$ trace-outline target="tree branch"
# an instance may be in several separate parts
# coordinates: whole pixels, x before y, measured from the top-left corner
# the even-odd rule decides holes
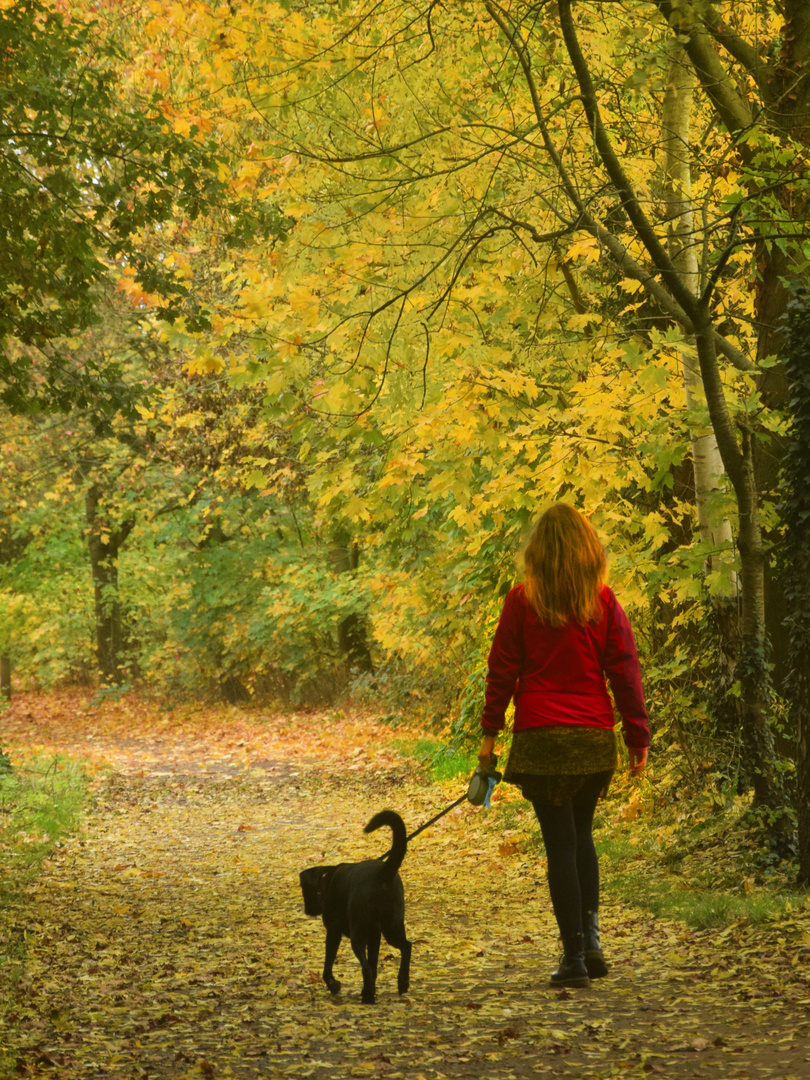
[[[704,27],[714,40],[720,45],[751,74],[755,81],[765,104],[772,105],[773,97],[770,84],[771,68],[762,58],[757,48],[747,42],[725,25],[723,18],[713,7],[707,6],[703,11],[701,17]]]
[[[673,0],[656,0],[656,5],[674,33],[680,37],[687,37],[684,47],[694,67],[702,86],[712,103],[720,119],[731,133],[739,133],[752,126],[754,119],[746,103],[734,85],[713,46],[712,39],[694,9],[687,4]]]
[[[621,165],[603,125],[589,68],[580,47],[571,11],[571,0],[559,0],[558,4],[560,23],[567,50],[579,84],[584,108],[597,151],[608,174],[621,199],[621,204],[658,271],[675,300],[688,314],[693,315],[696,298],[686,286],[638,201],[634,188]]]
[[[567,196],[580,215],[579,224],[604,246],[622,272],[640,282],[650,297],[654,299],[663,313],[671,317],[690,335],[696,333],[692,319],[680,303],[655,275],[635,260],[616,235],[607,229],[589,212],[569,174],[549,133],[531,66],[531,59],[525,44],[507,18],[492,0],[486,0],[487,11],[501,31],[519,60],[532,101],[533,109],[545,148],[556,170]],[[756,371],[755,366],[743,353],[724,337],[715,331],[714,340],[716,349],[738,369],[744,371]],[[682,288],[695,303],[696,298]]]
[[[609,251],[619,268],[629,276],[640,282],[651,297],[656,300],[663,312],[673,318],[690,335],[695,335],[695,328],[692,320],[664,286],[655,278],[654,273],[646,269],[633,258],[617,237],[591,218],[589,230]],[[752,372],[758,370],[745,354],[715,330],[713,334],[715,348],[739,370]]]

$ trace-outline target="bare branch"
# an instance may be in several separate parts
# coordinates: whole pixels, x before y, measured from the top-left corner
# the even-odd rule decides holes
[[[642,266],[629,252],[616,235],[607,229],[591,214],[571,178],[549,133],[531,65],[530,55],[516,28],[510,23],[505,13],[491,0],[486,0],[487,11],[507,39],[521,66],[532,101],[538,129],[567,196],[580,215],[579,224],[603,245],[622,272],[640,282],[650,297],[655,300],[662,312],[675,320],[690,334],[695,333],[692,319],[679,301],[656,277],[656,273]],[[738,369],[744,371],[756,370],[755,366],[741,350],[715,331],[714,338],[716,349]],[[681,284],[681,292],[694,304],[696,299]],[[664,257],[675,277],[680,281],[665,251]]]
[[[681,307],[690,314],[696,299],[686,286],[642,208],[629,179],[621,165],[603,125],[589,68],[580,47],[571,11],[571,0],[559,0],[559,17],[565,43],[581,90],[583,105],[598,153],[609,176],[620,196],[622,206],[666,285]]]

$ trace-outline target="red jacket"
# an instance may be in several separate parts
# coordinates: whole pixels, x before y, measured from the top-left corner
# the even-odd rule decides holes
[[[542,622],[526,600],[523,584],[516,586],[507,595],[489,655],[485,710],[481,719],[485,734],[495,734],[503,728],[506,709],[513,696],[515,701],[514,731],[568,723],[613,729],[616,719],[606,683],[606,676],[622,719],[625,744],[636,749],[647,746],[651,740],[644,701],[638,657],[632,630],[626,616],[611,589],[603,587],[600,597],[602,612],[599,622],[582,625],[572,621],[558,628]]]

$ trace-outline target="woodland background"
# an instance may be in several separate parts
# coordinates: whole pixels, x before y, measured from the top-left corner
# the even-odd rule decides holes
[[[660,799],[698,792],[720,812],[745,813],[769,860],[798,860],[800,880],[810,882],[810,752],[807,741],[810,620],[810,302],[807,297],[810,14],[803,0],[464,2],[389,0],[325,3],[1,0],[0,304],[2,445],[0,500],[0,649],[4,681],[49,688],[81,682],[109,695],[132,685],[169,703],[199,697],[307,708],[348,700],[391,717],[408,716],[460,749],[476,738],[488,645],[523,537],[545,504],[564,498],[589,515],[609,548],[611,581],[635,627],[653,726]]]

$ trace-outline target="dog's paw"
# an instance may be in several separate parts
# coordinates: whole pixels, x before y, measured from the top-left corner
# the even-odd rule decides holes
[[[341,989],[341,982],[335,979],[327,980],[327,986],[331,994],[335,995],[339,993]]]
[[[367,994],[364,992],[361,997],[362,1003],[372,1005],[376,1004],[376,996],[373,994]]]
[[[409,989],[410,983],[409,979],[402,979],[398,981],[398,991],[400,995],[407,993]]]

